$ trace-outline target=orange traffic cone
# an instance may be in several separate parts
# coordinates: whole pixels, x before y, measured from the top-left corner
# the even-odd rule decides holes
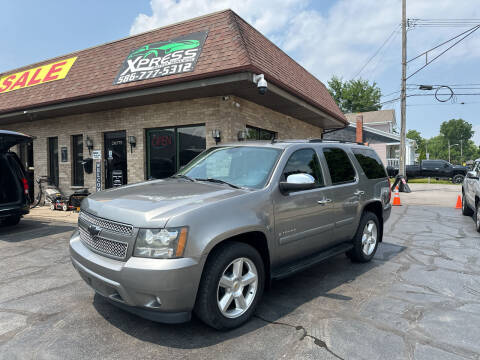
[[[395,189],[395,191],[392,206],[401,206],[401,204],[399,192],[399,188],[398,185]]]
[[[456,204],[455,208],[458,209],[462,209],[462,200],[460,195],[458,195]]]

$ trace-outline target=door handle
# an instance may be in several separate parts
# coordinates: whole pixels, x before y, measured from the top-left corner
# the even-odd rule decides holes
[[[325,199],[317,201],[318,204],[324,205],[328,203],[330,203],[333,201],[330,199]]]
[[[357,196],[364,195],[365,193],[365,191],[357,190],[358,191],[354,192],[354,195]]]

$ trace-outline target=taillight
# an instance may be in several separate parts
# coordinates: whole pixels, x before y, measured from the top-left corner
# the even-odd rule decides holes
[[[29,187],[28,182],[25,178],[22,178],[22,180],[24,192],[25,195],[28,195],[29,191]]]

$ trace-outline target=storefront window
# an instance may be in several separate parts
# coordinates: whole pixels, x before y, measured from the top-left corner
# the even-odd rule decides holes
[[[246,130],[247,128],[247,140],[270,140],[277,137],[277,133],[275,132],[259,128],[250,126],[247,125]]]
[[[83,163],[83,135],[73,135],[72,138],[72,186],[84,186],[84,171],[82,161]]]
[[[151,129],[147,130],[147,179],[153,179],[166,178],[176,173],[180,167],[185,165],[206,148],[206,133],[204,124],[199,126],[178,127],[155,129]]]

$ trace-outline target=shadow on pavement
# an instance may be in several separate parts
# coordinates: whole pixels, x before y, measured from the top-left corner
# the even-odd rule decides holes
[[[0,241],[13,242],[19,242],[43,237],[57,234],[72,231],[76,228],[76,224],[58,223],[53,223],[44,221],[37,219],[21,219],[18,225],[10,226],[6,226],[0,225]]]
[[[343,255],[331,259],[286,279],[273,282],[271,288],[265,292],[254,317],[244,325],[236,329],[226,332],[217,331],[205,325],[193,315],[190,323],[174,325],[161,324],[146,320],[124,311],[112,305],[101,296],[96,294],[93,301],[93,305],[100,315],[123,332],[140,340],[164,346],[185,349],[193,349],[207,347],[254,331],[289,314],[302,305],[316,298],[322,297],[346,302],[351,301],[351,297],[329,292],[343,284],[351,282],[358,277],[400,254],[406,248],[394,244],[383,242],[379,248],[373,261],[365,264],[353,263]]]

